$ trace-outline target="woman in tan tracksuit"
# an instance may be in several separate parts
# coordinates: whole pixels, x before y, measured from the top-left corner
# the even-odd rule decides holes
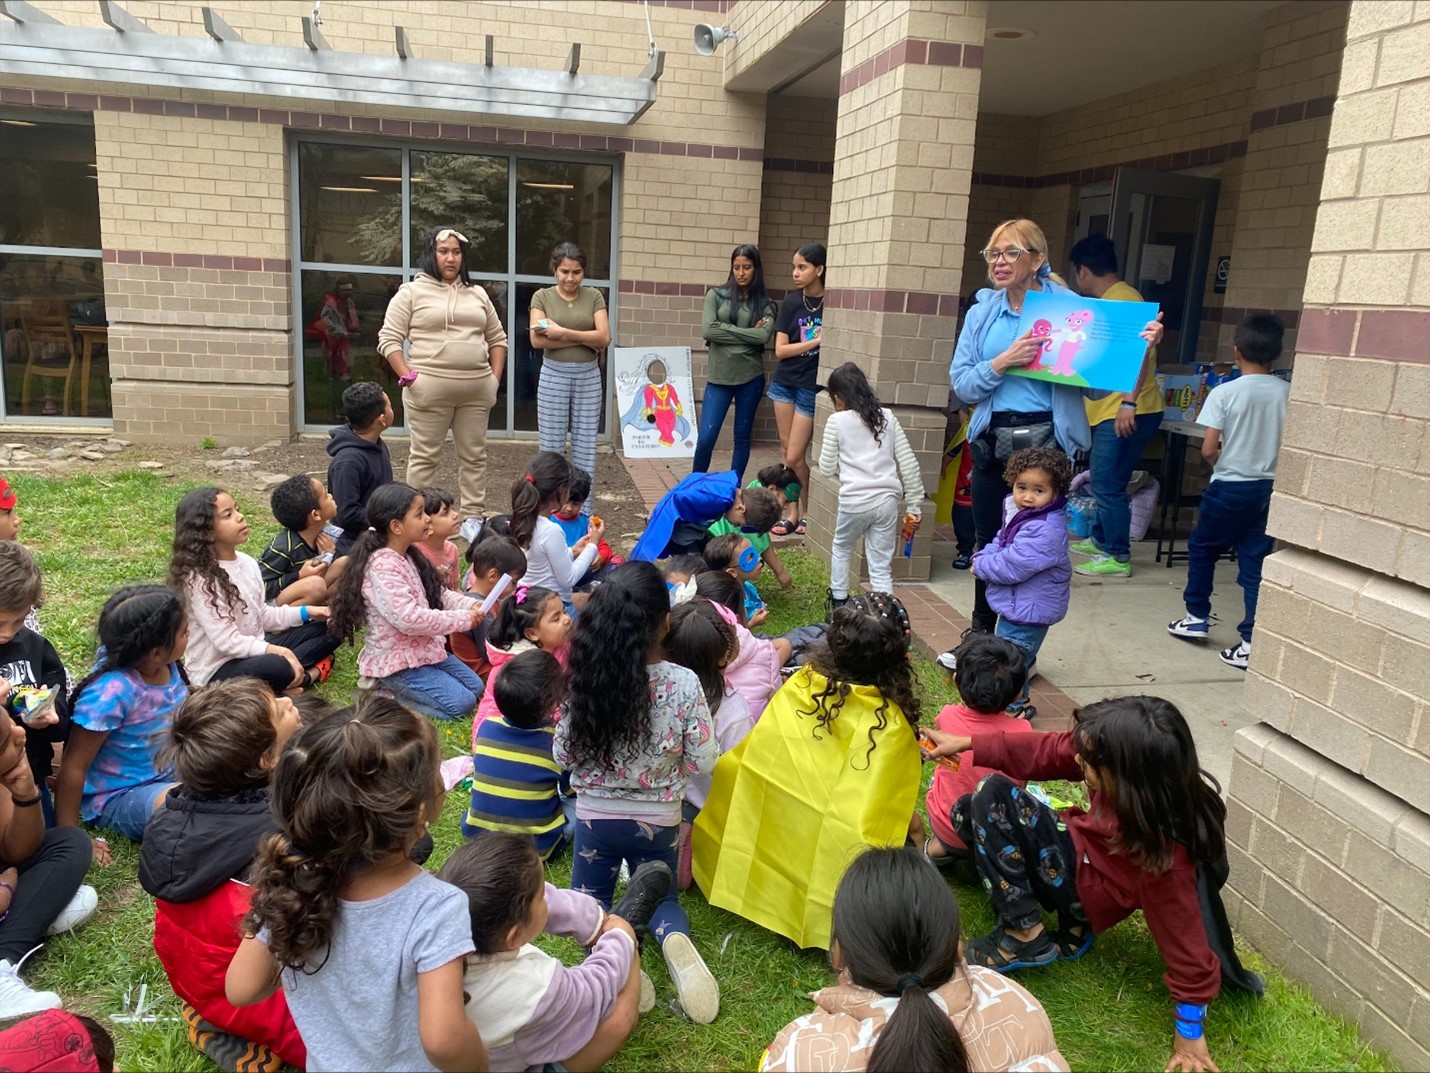
[[[485,516],[486,441],[490,411],[496,399],[507,357],[507,336],[492,302],[482,287],[470,282],[466,268],[467,239],[452,228],[434,228],[427,235],[415,278],[401,286],[389,304],[378,340],[379,350],[399,377],[411,445],[405,481],[416,489],[432,485],[448,430],[452,430],[459,462],[459,509],[463,520]]]

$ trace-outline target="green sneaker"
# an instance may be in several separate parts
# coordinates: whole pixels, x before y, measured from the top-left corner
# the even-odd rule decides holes
[[[1132,570],[1130,563],[1117,560],[1109,555],[1099,554],[1089,561],[1078,565],[1074,567],[1074,573],[1086,576],[1131,578]]]
[[[1091,537],[1071,544],[1069,548],[1070,552],[1081,555],[1090,556],[1100,556],[1104,554],[1102,550]]]

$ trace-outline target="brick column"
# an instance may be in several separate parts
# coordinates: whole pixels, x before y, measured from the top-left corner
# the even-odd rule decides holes
[[[1237,734],[1229,804],[1230,900],[1233,923],[1265,953],[1409,1069],[1430,1068],[1430,902],[1430,533],[1430,128],[1430,7],[1359,2],[1352,6],[1312,245],[1290,405],[1272,504],[1271,531],[1285,546],[1267,561],[1244,704],[1263,721]]]
[[[968,207],[985,23],[984,3],[953,0],[850,0],[846,7],[829,242],[829,277],[820,378],[845,361],[855,361],[867,372],[883,402],[895,411],[921,461],[929,492],[936,484],[942,449]],[[828,555],[837,507],[837,486],[814,473],[810,504],[810,542]],[[895,557],[895,578],[921,579],[929,577],[932,514],[930,509],[910,559]],[[817,453],[830,403],[820,394],[813,451]]]

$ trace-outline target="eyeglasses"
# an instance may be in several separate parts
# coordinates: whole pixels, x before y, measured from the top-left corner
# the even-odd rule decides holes
[[[1011,247],[1003,250],[991,249],[980,250],[980,254],[987,263],[991,264],[1001,261],[1005,261],[1009,263],[1015,263],[1025,254],[1031,252],[1017,247]]]

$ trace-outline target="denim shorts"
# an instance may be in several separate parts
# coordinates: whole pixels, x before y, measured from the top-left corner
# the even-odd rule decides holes
[[[109,796],[95,821],[97,825],[119,832],[134,841],[142,841],[145,827],[159,797],[175,780],[171,773],[115,792]]]
[[[813,419],[815,411],[815,401],[818,388],[791,387],[773,380],[769,385],[768,396],[774,402],[794,405],[798,412]]]

